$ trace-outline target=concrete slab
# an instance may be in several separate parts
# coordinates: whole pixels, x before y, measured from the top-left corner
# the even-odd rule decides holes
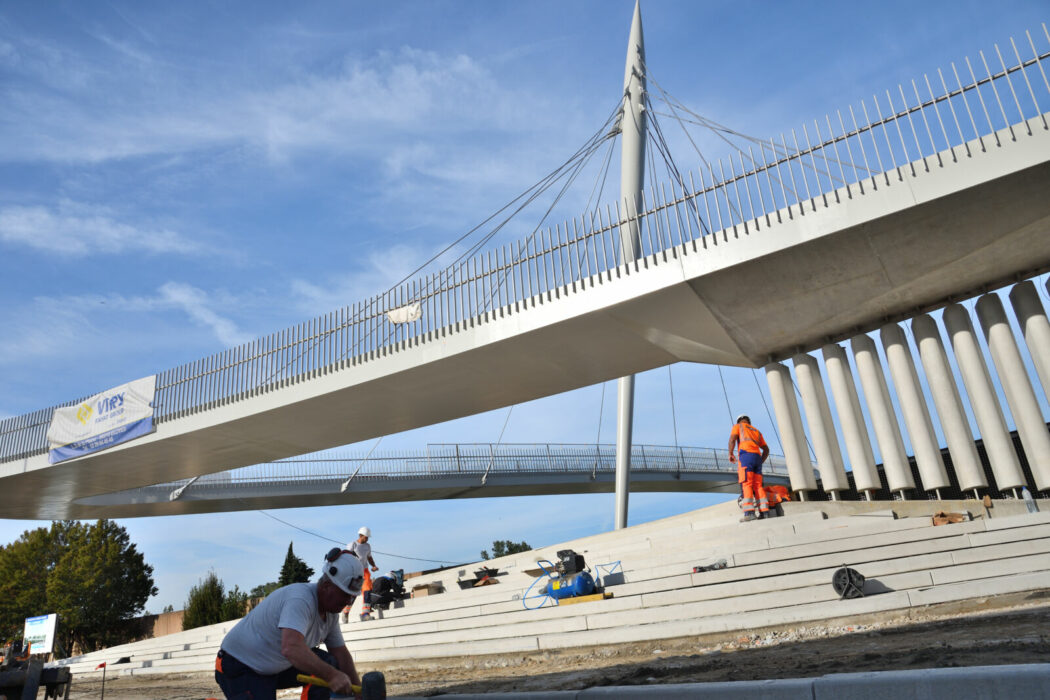
[[[941,585],[965,581],[974,582],[981,579],[1013,574],[1021,574],[1036,571],[1045,571],[1050,570],[1050,554],[1043,553],[1026,556],[1005,557],[992,560],[959,565],[937,570],[932,572],[933,581],[934,585]],[[1046,587],[1050,589],[1050,578],[1046,583]]]
[[[833,675],[815,679],[812,684],[813,700],[883,700],[891,696],[895,700],[957,700],[961,698],[1050,698],[1050,664],[1035,664],[933,669]]]
[[[1050,537],[1050,524],[1039,524],[1030,526],[1021,526],[1009,528],[999,528],[971,534],[969,538],[972,546],[977,547],[1002,543],[1032,540]]]
[[[910,606],[928,605],[945,602],[988,597],[1010,593],[1029,591],[1044,591],[1050,589],[1050,572],[1039,571],[1022,574],[986,578],[975,581],[968,581],[931,587],[908,592]]]
[[[1050,537],[1046,538],[975,547],[950,553],[954,564],[961,564],[1042,553],[1050,552]]]

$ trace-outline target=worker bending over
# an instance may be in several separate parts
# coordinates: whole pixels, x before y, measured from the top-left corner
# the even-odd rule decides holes
[[[736,417],[736,423],[732,428],[728,446],[730,462],[738,462],[738,479],[742,486],[742,508],[744,512],[744,521],[755,520],[756,496],[758,500],[759,517],[764,517],[769,509],[767,495],[763,486],[762,467],[769,454],[769,449],[760,431],[753,427],[747,414]],[[739,462],[734,452],[739,445]]]
[[[233,627],[223,640],[216,659],[215,679],[228,700],[276,700],[276,689],[300,686],[296,678],[297,674],[313,675],[324,679],[331,688],[311,687],[301,697],[310,700],[328,700],[332,691],[346,695],[352,694],[351,684],[360,685],[360,679],[339,627],[339,611],[360,594],[364,573],[360,560],[351,552],[334,548],[327,553],[318,583],[296,583],[275,590]],[[327,652],[316,647],[322,642],[326,643]]]

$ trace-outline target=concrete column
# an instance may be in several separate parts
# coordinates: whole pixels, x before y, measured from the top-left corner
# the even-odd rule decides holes
[[[900,406],[908,432],[924,490],[933,491],[950,485],[934,428],[919,381],[911,351],[903,331],[898,324],[886,324],[880,331],[881,340]]]
[[[1045,396],[1050,398],[1050,322],[1047,317],[1035,286],[1031,281],[1026,281],[1014,286],[1009,295],[1014,310],[1031,356]],[[1050,289],[1050,280],[1048,280],[1048,289]]]
[[[1040,490],[1050,489],[1050,434],[1030,382],[1002,303],[998,295],[992,293],[983,296],[977,301],[976,310],[983,331],[1002,387],[1007,399],[1024,451],[1037,482],[1035,486]]]
[[[817,360],[806,352],[793,357],[798,388],[801,395],[813,448],[821,478],[823,489],[829,493],[848,490],[849,486],[827,397]]]
[[[816,482],[806,446],[801,417],[795,396],[793,383],[788,368],[781,363],[771,363],[765,367],[766,374],[782,444],[789,472],[792,490],[800,492],[816,489]]]
[[[891,491],[903,494],[906,489],[914,489],[915,486],[896,415],[893,409],[884,373],[874,341],[864,333],[852,338],[850,342],[854,359],[860,378],[876,438],[878,442],[889,487]]]
[[[879,490],[882,486],[877,472],[873,453],[851,370],[844,349],[836,344],[829,344],[822,347],[822,352],[850,464],[858,492],[869,492]]]
[[[1021,487],[1024,481],[1017,455],[1009,436],[1001,408],[998,401],[976,336],[967,310],[959,304],[951,304],[944,309],[943,318],[956,359],[998,488],[1002,490]]]
[[[971,491],[988,486],[961,398],[935,321],[927,313],[912,318],[911,326],[918,348],[919,354],[946,440],[955,474],[962,491]]]

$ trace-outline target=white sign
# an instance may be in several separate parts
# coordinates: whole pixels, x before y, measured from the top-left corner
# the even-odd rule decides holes
[[[153,375],[120,386],[94,396],[75,406],[56,409],[47,434],[49,449],[49,463],[53,464],[65,460],[92,453],[153,432],[153,403],[157,376]]]
[[[30,654],[48,654],[52,652],[57,621],[57,614],[25,618],[24,638],[30,646]]]

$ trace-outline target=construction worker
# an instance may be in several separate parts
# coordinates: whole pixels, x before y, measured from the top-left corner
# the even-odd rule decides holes
[[[222,643],[215,662],[215,679],[228,700],[275,700],[277,689],[303,685],[295,678],[299,674],[314,675],[325,680],[330,688],[307,686],[300,697],[306,700],[329,700],[331,692],[352,694],[351,684],[360,685],[360,679],[339,627],[339,611],[361,593],[364,569],[359,559],[349,551],[334,548],[326,555],[318,582],[290,584],[274,591],[228,632]],[[323,641],[328,651],[316,648]]]
[[[769,449],[760,431],[753,427],[748,415],[739,415],[732,429],[728,446],[730,462],[738,462],[738,478],[742,487],[742,497],[741,505],[744,512],[744,521],[755,520],[756,496],[758,500],[759,517],[764,517],[769,511],[767,495],[762,483],[762,466],[769,454]],[[734,452],[739,446],[739,460]]]
[[[370,619],[371,609],[367,593],[372,590],[372,583],[371,572],[379,571],[371,555],[371,546],[369,542],[371,531],[367,526],[363,526],[359,529],[357,539],[347,544],[346,549],[358,557],[364,568],[364,582],[362,590],[365,594],[362,598],[362,610],[360,616],[361,621]],[[350,607],[348,605],[343,611],[342,622],[346,623],[349,618]],[[370,564],[371,570],[367,569]]]

